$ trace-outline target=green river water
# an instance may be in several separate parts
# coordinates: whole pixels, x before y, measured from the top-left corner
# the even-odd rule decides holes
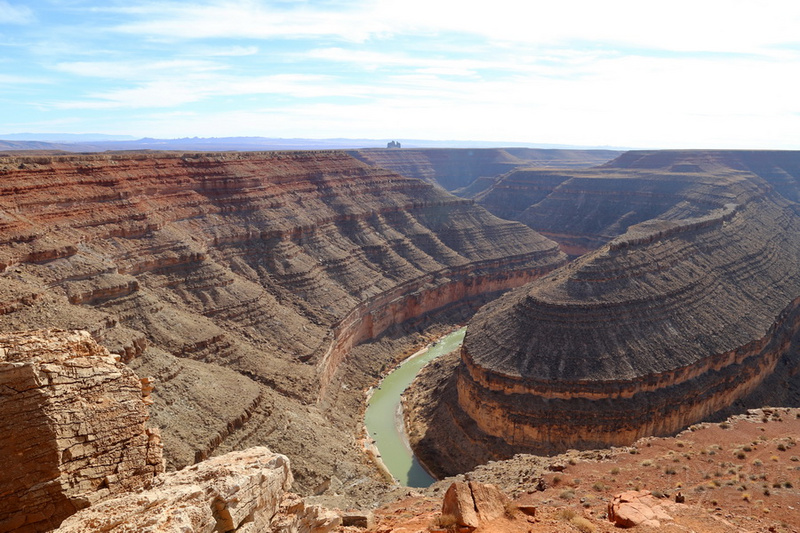
[[[435,358],[457,349],[462,343],[467,328],[462,328],[442,338],[427,350],[406,360],[392,372],[384,378],[369,400],[365,418],[365,425],[371,438],[375,440],[377,448],[384,463],[391,473],[401,484],[412,487],[427,487],[435,481],[421,466],[412,452],[405,434],[401,408],[401,395],[424,365]]]

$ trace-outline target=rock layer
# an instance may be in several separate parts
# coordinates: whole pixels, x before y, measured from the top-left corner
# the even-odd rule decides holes
[[[56,527],[65,517],[105,496],[147,487],[163,468],[160,439],[157,430],[146,427],[149,390],[143,390],[142,382],[130,369],[97,343],[84,331],[47,330],[0,335],[0,497],[0,531],[45,531]]]
[[[465,197],[471,197],[492,185],[498,176],[512,171],[519,167],[562,168],[581,168],[599,165],[615,157],[619,153],[608,150],[581,150],[514,148],[490,149],[366,149],[349,152],[359,159],[372,165],[390,169],[400,174],[421,179],[431,183],[436,183],[448,190]]]
[[[561,269],[484,307],[469,324],[457,377],[458,405],[478,428],[472,431],[501,441],[516,451],[554,452],[572,448],[630,444],[641,436],[670,434],[717,412],[751,392],[774,370],[800,329],[800,220],[793,205],[756,175],[729,169],[687,185],[681,196],[702,199],[707,210],[682,219],[650,220],[634,226],[608,244]],[[662,170],[662,182],[670,170]]]
[[[222,449],[232,440],[238,448],[261,444],[296,453],[297,482],[308,490],[323,480],[305,478],[327,462],[316,454],[333,454],[309,443],[323,440],[358,464],[361,459],[347,432],[358,424],[352,421],[334,426],[327,414],[307,406],[321,400],[352,346],[374,338],[397,324],[462,304],[466,300],[518,286],[566,262],[556,245],[522,225],[498,219],[481,208],[422,181],[366,165],[341,151],[264,153],[72,155],[0,158],[0,328],[6,331],[41,327],[82,328],[139,372],[156,378],[154,419],[164,430],[168,464],[178,468]]]
[[[494,214],[506,219],[519,221],[557,241],[565,252],[578,256],[598,248],[626,232],[630,226],[655,218],[662,220],[679,220],[702,215],[712,206],[727,203],[723,198],[730,195],[729,184],[731,180],[752,179],[764,186],[769,186],[792,202],[800,200],[800,157],[797,152],[755,151],[666,151],[630,151],[599,167],[583,170],[546,170],[531,168],[521,168],[497,179],[491,187],[476,196],[476,201]]]

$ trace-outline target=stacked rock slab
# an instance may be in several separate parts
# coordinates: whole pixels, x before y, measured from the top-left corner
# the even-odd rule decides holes
[[[163,471],[160,438],[156,430],[147,429],[148,411],[141,382],[133,372],[92,339],[86,331],[46,330],[0,335],[0,503],[0,531],[34,532],[52,530],[66,517],[105,496],[148,486],[156,474]]]
[[[771,374],[800,327],[800,223],[793,204],[774,192],[757,177],[726,177],[727,200],[710,203],[707,214],[680,220],[652,220],[629,228],[627,233],[561,269],[484,307],[469,324],[457,377],[458,405],[477,425],[475,439],[500,439],[517,451],[552,452],[572,448],[630,444],[643,435],[667,435],[711,415],[749,393]]]
[[[279,533],[295,533],[299,531],[326,533],[342,523],[337,514],[317,506],[308,506],[300,499],[289,493],[293,479],[288,458],[262,446],[239,452],[234,452],[205,461],[179,471],[159,476],[151,489],[142,492],[120,495],[83,510],[65,520],[58,531],[63,533],[120,532],[134,531],[206,533],[236,531],[240,533],[269,531]]]

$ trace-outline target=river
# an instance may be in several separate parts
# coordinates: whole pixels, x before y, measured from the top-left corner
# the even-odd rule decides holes
[[[384,463],[390,472],[401,484],[412,487],[427,487],[435,481],[419,463],[411,450],[405,432],[401,404],[401,396],[423,366],[433,359],[457,349],[462,343],[467,328],[462,328],[442,338],[433,345],[409,358],[384,378],[369,400],[364,422],[369,435],[373,439]]]

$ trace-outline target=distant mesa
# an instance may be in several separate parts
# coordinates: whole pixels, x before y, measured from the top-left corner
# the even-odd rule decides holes
[[[397,149],[401,148],[401,143],[393,140],[388,143],[387,144],[387,148],[390,149]]]

